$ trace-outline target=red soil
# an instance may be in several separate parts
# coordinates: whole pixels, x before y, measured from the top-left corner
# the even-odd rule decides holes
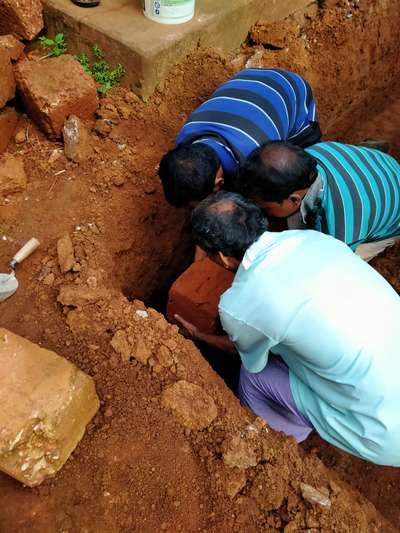
[[[0,271],[5,271],[10,257],[24,240],[34,235],[43,242],[41,249],[18,269],[20,287],[16,295],[1,305],[2,325],[67,357],[94,377],[103,406],[76,451],[56,478],[31,491],[6,476],[0,474],[0,531],[20,532],[181,532],[332,531],[344,532],[395,531],[363,496],[346,487],[334,473],[327,471],[314,454],[306,455],[292,441],[265,429],[246,413],[189,341],[185,340],[153,310],[146,319],[136,314],[140,303],[129,304],[120,292],[147,300],[191,260],[186,212],[167,207],[155,172],[161,154],[173,143],[174,136],[188,113],[255,52],[263,65],[289,67],[303,73],[315,88],[320,116],[328,138],[355,139],[370,113],[387,103],[386,95],[398,73],[400,44],[396,37],[400,19],[398,4],[379,0],[364,7],[356,2],[339,2],[337,6],[319,11],[291,33],[284,49],[275,51],[249,43],[231,64],[212,53],[198,53],[176,68],[159,92],[146,104],[120,90],[102,102],[103,113],[113,113],[116,124],[107,138],[92,134],[95,157],[79,166],[68,162],[62,155],[51,164],[50,155],[61,146],[46,140],[26,118],[20,119],[20,127],[28,131],[28,140],[20,145],[10,144],[8,151],[23,154],[29,184],[26,191],[1,202],[0,231],[7,240],[0,240]],[[398,483],[398,472],[368,466],[349,457],[338,460],[334,449],[318,444],[316,453],[343,475],[342,463],[352,473],[345,478],[364,493],[397,527],[399,519],[396,495],[390,494],[389,483]],[[204,431],[189,431],[159,401],[163,388],[184,379],[205,389],[217,406],[218,416]],[[71,234],[79,270],[62,275],[56,261],[56,240],[66,233]],[[302,500],[299,482],[328,489],[332,508],[324,511]],[[109,344],[116,332],[123,330],[137,357],[148,358],[146,364],[122,359]],[[395,285],[397,281],[398,251],[394,250],[376,264]],[[56,301],[62,285],[77,290],[84,287],[86,298],[74,292],[65,306]],[[229,467],[223,459],[235,454],[248,468]],[[266,35],[275,28],[262,27]]]

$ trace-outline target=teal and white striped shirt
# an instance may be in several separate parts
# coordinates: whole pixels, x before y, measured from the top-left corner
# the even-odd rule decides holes
[[[400,164],[392,157],[377,150],[334,142],[321,142],[305,150],[318,161],[317,167],[322,183],[322,190],[311,208],[306,205],[307,220],[314,229],[333,236],[346,243],[354,250],[362,243],[386,239],[400,234]],[[303,203],[307,205],[307,195]]]

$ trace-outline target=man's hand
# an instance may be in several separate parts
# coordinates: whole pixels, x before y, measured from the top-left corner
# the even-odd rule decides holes
[[[186,337],[193,340],[201,340],[202,335],[198,328],[193,324],[185,320],[179,315],[178,316],[177,314],[173,316],[183,329],[182,333]]]
[[[209,334],[202,332],[193,324],[185,320],[179,315],[174,315],[174,317],[178,323],[182,326],[184,336],[194,341],[201,341],[213,347],[228,353],[236,353],[236,349],[233,343],[230,341],[228,336],[224,335],[217,335]]]

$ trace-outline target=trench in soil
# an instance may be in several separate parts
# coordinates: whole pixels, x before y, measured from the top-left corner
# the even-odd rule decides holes
[[[309,452],[316,454],[331,468],[339,472],[342,478],[366,495],[386,517],[390,519],[395,526],[399,525],[400,515],[399,508],[393,501],[400,501],[399,494],[393,500],[393,491],[398,491],[400,476],[398,469],[373,465],[348,455],[324,442],[315,433],[301,446]],[[395,87],[386,94],[379,94],[379,100],[385,102],[384,106],[355,123],[351,120],[342,124],[343,132],[338,140],[355,144],[366,139],[382,139],[390,141],[390,154],[400,159],[400,142],[398,134],[400,127],[400,86]],[[173,265],[169,265],[167,279],[156,280],[159,285],[156,291],[145,300],[146,305],[153,307],[165,315],[170,287],[190,264],[193,256],[189,226],[185,226],[182,237],[174,251]],[[216,373],[220,375],[230,389],[235,393],[237,388],[240,369],[240,356],[227,355],[198,341],[197,347]],[[392,284],[396,290],[400,292],[400,279],[398,275],[400,260],[400,245],[372,261],[372,265],[380,271]],[[128,278],[123,285],[123,292],[130,301],[141,295],[135,294],[135,289]],[[354,111],[356,116],[361,112],[361,108]]]
[[[327,466],[340,473],[341,477],[354,486],[369,498],[381,512],[397,526],[400,515],[397,505],[393,505],[393,491],[397,491],[400,475],[398,468],[377,466],[348,455],[325,442],[313,433],[302,446],[307,451],[315,454],[323,460]],[[390,142],[390,154],[400,159],[400,142],[398,134],[400,127],[400,86],[386,94],[378,96],[384,98],[386,104],[378,111],[373,113],[359,123],[343,125],[344,131],[340,141],[355,143],[367,139],[383,139]],[[182,239],[176,249],[173,265],[165,280],[157,279],[161,286],[145,300],[146,306],[153,307],[165,315],[168,298],[168,294],[172,284],[185,270],[190,264],[193,257],[189,226],[185,226]],[[225,353],[200,342],[196,342],[197,347],[216,373],[220,375],[228,387],[236,394],[241,362],[239,356]],[[400,262],[400,245],[372,261],[372,265],[388,279],[400,294],[400,279],[398,275]],[[130,301],[136,298],[135,289],[127,279],[123,291]],[[399,494],[394,500],[400,502]]]
[[[130,119],[120,121],[108,138],[92,137],[97,158],[77,168],[62,156],[51,166],[48,161],[51,153],[62,146],[49,141],[23,116],[18,127],[29,130],[29,141],[23,146],[10,145],[9,151],[22,155],[30,182],[27,191],[1,206],[0,227],[9,240],[0,242],[0,271],[4,271],[13,252],[32,232],[43,242],[42,248],[19,269],[20,291],[0,308],[2,325],[67,357],[94,377],[102,403],[101,411],[74,455],[55,479],[32,491],[0,474],[0,531],[54,533],[62,531],[110,532],[137,531],[152,533],[167,523],[165,531],[250,532],[264,530],[249,525],[251,502],[235,514],[242,516],[242,526],[232,514],[233,504],[218,490],[210,489],[209,479],[217,470],[210,461],[207,471],[199,456],[207,463],[206,436],[191,437],[194,451],[188,451],[187,435],[158,408],[155,401],[166,382],[136,365],[120,367],[108,344],[123,320],[124,299],[107,305],[64,310],[56,300],[62,285],[78,286],[95,277],[98,287],[106,287],[162,309],[171,282],[190,262],[192,252],[186,212],[166,206],[155,171],[161,153],[169,148],[186,115],[234,71],[256,55],[260,65],[295,69],[309,80],[314,89],[325,138],[354,142],[370,137],[385,137],[393,143],[393,155],[400,157],[399,127],[400,107],[395,83],[399,69],[399,50],[397,31],[400,20],[398,6],[379,1],[365,8],[340,1],[338,8],[321,10],[304,31],[307,39],[299,38],[292,21],[256,28],[240,55],[231,64],[212,52],[196,54],[174,70],[162,93],[157,93],[148,104],[138,103],[132,106]],[[368,498],[396,528],[400,522],[399,470],[367,464],[339,451],[315,438],[304,446]],[[81,271],[62,276],[58,270],[55,248],[58,237],[70,232]],[[219,392],[229,404],[230,392],[209,375],[195,352],[191,353],[187,379],[201,382],[203,373],[210,381],[202,386]],[[400,251],[397,247],[373,263],[376,268],[400,291],[398,271]],[[282,531],[288,520],[285,502],[262,527],[269,531]],[[227,366],[219,355],[205,354],[233,390],[236,372],[225,376]],[[102,105],[124,105],[125,92],[117,89]],[[269,48],[275,34],[286,36],[283,50]],[[329,523],[323,531],[355,531]],[[50,287],[42,282],[52,272],[56,279]],[[279,495],[279,486],[273,485],[268,492]],[[175,450],[186,449],[184,460]],[[220,446],[213,440],[208,448]]]

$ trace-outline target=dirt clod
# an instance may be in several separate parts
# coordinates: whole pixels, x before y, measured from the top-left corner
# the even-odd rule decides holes
[[[94,80],[88,75],[79,62],[69,55],[64,55],[56,58],[51,58],[41,61],[20,61],[15,68],[15,72],[18,88],[30,116],[49,137],[56,138],[61,136],[64,123],[68,116],[75,115],[80,118],[90,118],[97,108],[98,102],[97,90]]]
[[[232,499],[243,489],[246,484],[247,480],[246,476],[244,471],[239,469],[232,469],[227,480],[226,485],[226,492],[228,496]]]
[[[19,156],[7,155],[0,159],[0,194],[6,195],[8,194],[17,193],[25,190],[28,182],[24,167],[23,159]]]
[[[15,135],[14,140],[16,144],[21,144],[25,142],[26,140],[26,134],[25,130],[21,129],[17,131]]]
[[[80,307],[98,302],[100,300],[109,298],[109,291],[104,288],[93,289],[89,287],[81,286],[63,286],[60,290],[57,300],[62,304],[69,307]]]
[[[11,107],[7,107],[0,111],[0,155],[5,151],[11,139],[14,134],[17,123],[17,115],[15,109]]]
[[[4,49],[7,50],[10,56],[11,60],[15,61],[19,58],[23,51],[25,47],[23,43],[17,39],[16,39],[14,35],[0,35],[0,49]]]
[[[55,277],[54,273],[50,273],[46,275],[43,280],[43,284],[48,285],[46,286],[51,286],[53,285],[55,280]]]
[[[73,246],[71,238],[68,233],[64,235],[64,236],[57,241],[57,250],[58,260],[61,272],[65,273],[71,270],[75,263],[75,259]]]
[[[7,34],[11,33],[15,34],[20,38],[30,40],[34,38],[43,28],[43,21],[41,0],[3,0],[0,4],[0,34]]]
[[[128,338],[126,331],[122,330],[118,330],[115,334],[111,341],[111,345],[116,352],[121,355],[121,356],[124,361],[129,361],[132,352],[131,347],[129,343]]]
[[[226,464],[231,467],[235,467],[241,469],[245,469],[258,464],[258,456],[253,441],[246,438],[239,434],[237,434],[224,443],[225,449],[223,456],[223,459]]]
[[[300,489],[301,487],[302,496],[306,501],[314,505],[317,505],[325,509],[329,509],[331,506],[331,501],[329,497],[329,490],[323,488],[317,489],[307,484],[301,482]]]
[[[179,381],[163,391],[161,399],[163,405],[172,410],[179,421],[186,427],[193,430],[203,429],[209,426],[218,414],[216,406],[212,398],[199,386],[185,381]]]

